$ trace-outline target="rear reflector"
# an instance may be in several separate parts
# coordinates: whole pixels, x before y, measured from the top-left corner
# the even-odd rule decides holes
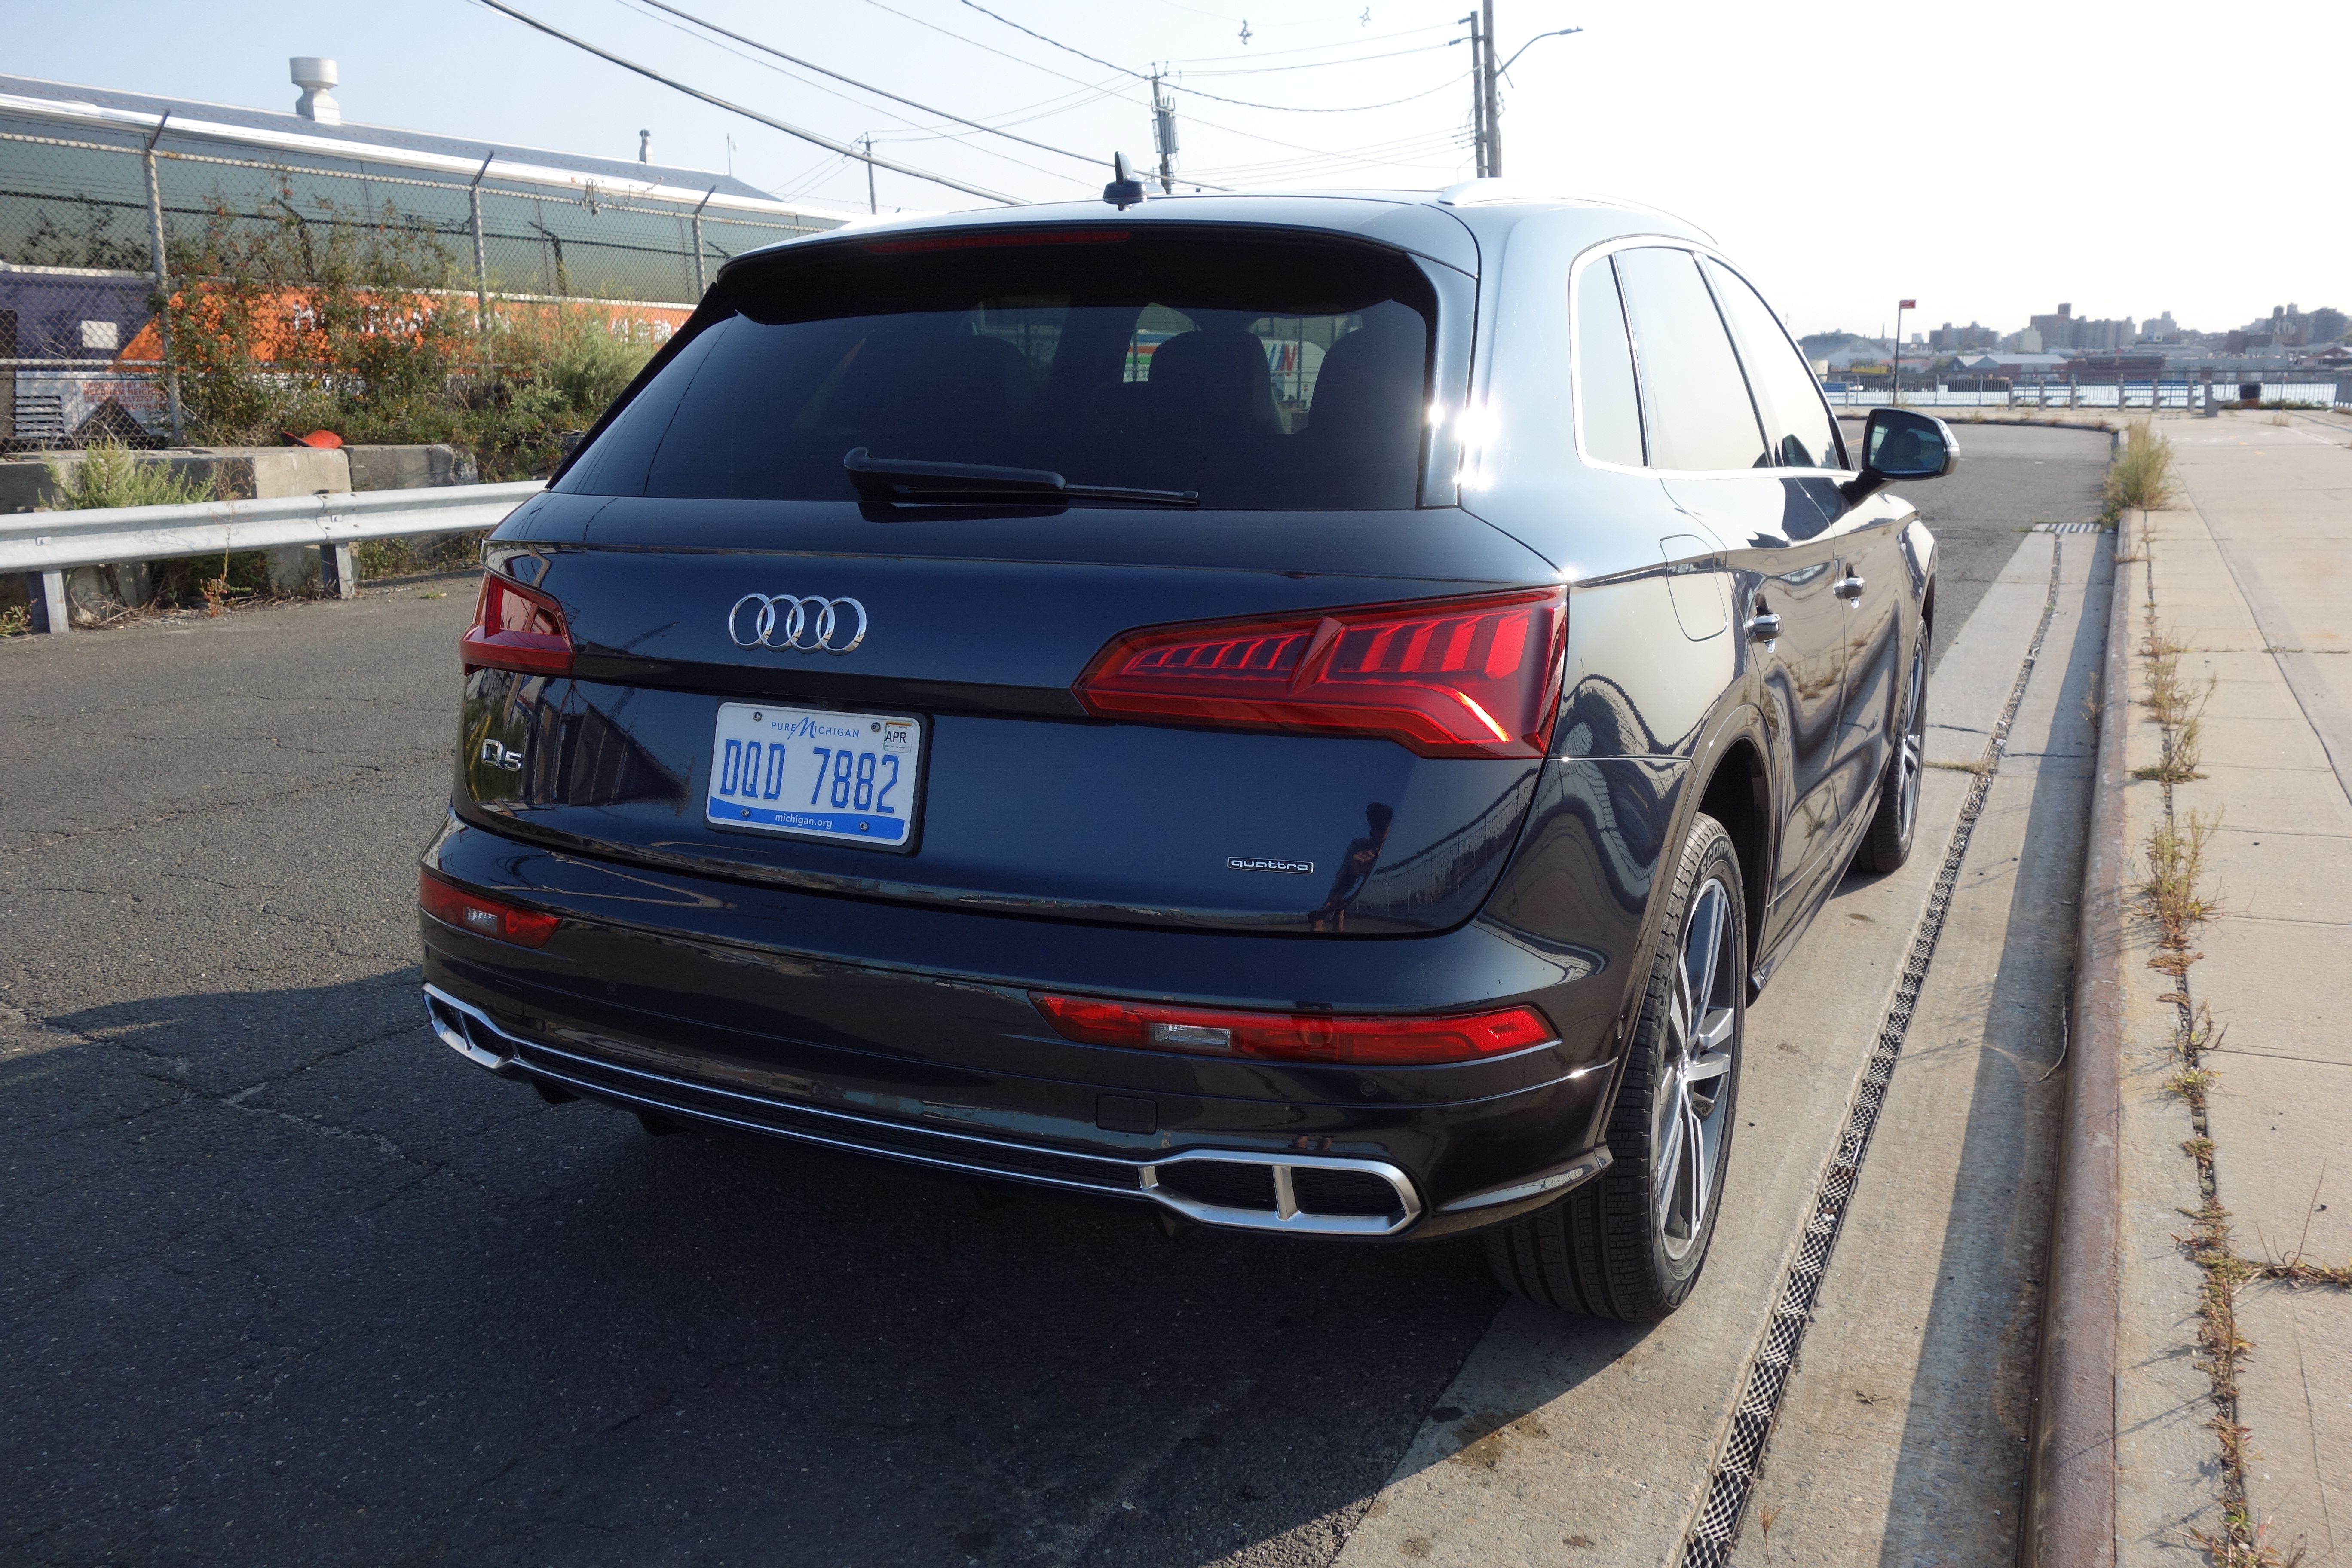
[[[1557,586],[1476,596],[1340,608],[1317,614],[1148,627],[1118,636],[1098,654],[1073,688],[1076,696],[1096,716],[1197,724],[1387,737],[1424,756],[1539,757],[1546,753],[1559,702],[1566,628],[1566,588]]]
[[[474,619],[460,643],[466,670],[487,668],[509,669],[533,674],[569,674],[574,652],[562,608],[551,595],[526,587],[495,572],[484,573]]]
[[[1517,1051],[1554,1040],[1555,1033],[1540,1013],[1529,1006],[1442,1017],[1374,1018],[1213,1010],[1032,993],[1032,1000],[1059,1035],[1075,1042],[1249,1058],[1367,1066],[1421,1065],[1470,1060]]]
[[[460,889],[428,871],[420,871],[419,904],[425,912],[443,922],[467,931],[532,948],[544,947],[562,921],[559,915],[535,910]]]

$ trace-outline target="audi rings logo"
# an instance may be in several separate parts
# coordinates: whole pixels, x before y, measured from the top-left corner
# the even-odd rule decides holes
[[[779,595],[747,594],[731,607],[727,621],[728,635],[738,647],[847,654],[858,647],[867,631],[868,620],[864,605],[856,598]]]

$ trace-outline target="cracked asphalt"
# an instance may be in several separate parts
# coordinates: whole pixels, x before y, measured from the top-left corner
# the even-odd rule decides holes
[[[1143,1211],[1038,1196],[992,1208],[950,1178],[716,1134],[650,1139],[625,1114],[585,1103],[557,1107],[470,1068],[425,1032],[417,998],[413,858],[443,810],[469,582],[448,578],[320,603],[0,645],[12,721],[0,740],[0,1559],[14,1563],[1326,1564],[1499,1305],[1472,1246],[1360,1249],[1193,1233],[1170,1241]],[[1947,637],[1964,576],[1991,577],[2031,520],[2081,515],[2105,448],[2069,432],[1979,431],[1945,500]]]

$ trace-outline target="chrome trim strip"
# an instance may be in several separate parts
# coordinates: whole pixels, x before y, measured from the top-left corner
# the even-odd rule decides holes
[[[1440,1212],[1452,1214],[1490,1206],[1571,1187],[1601,1173],[1613,1163],[1611,1152],[1605,1144],[1589,1155],[1562,1169],[1534,1179],[1477,1193],[1454,1200],[1443,1206]]]
[[[671,1077],[571,1052],[506,1031],[481,1010],[426,984],[429,1016],[436,1034],[471,1061],[508,1077],[521,1072],[596,1097],[795,1142],[951,1172],[1076,1192],[1148,1199],[1204,1225],[1227,1228],[1341,1237],[1377,1237],[1399,1234],[1421,1218],[1424,1209],[1412,1181],[1402,1169],[1383,1161],[1300,1153],[1189,1149],[1157,1160],[1133,1160],[982,1138],[912,1123],[887,1122],[793,1101],[785,1101]],[[447,1006],[516,1047],[638,1080],[826,1119],[845,1125],[841,1138],[746,1119],[649,1094],[639,1094],[539,1061],[524,1060],[516,1050],[501,1056],[476,1044],[433,1012],[433,1004]],[[856,1141],[856,1127],[919,1135],[977,1147],[1095,1163],[1135,1177],[1134,1187],[1099,1184],[974,1161],[967,1162]],[[1234,1207],[1191,1199],[1160,1186],[1160,1171],[1189,1163],[1223,1163],[1269,1167],[1277,1203],[1274,1211]],[[1303,1213],[1297,1206],[1294,1173],[1298,1168],[1374,1175],[1388,1184],[1399,1205],[1389,1216]]]

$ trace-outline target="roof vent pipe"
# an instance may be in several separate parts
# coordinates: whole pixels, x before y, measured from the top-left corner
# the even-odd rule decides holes
[[[650,130],[641,130],[638,160],[641,164],[649,163]]]
[[[296,57],[289,59],[289,72],[292,82],[304,89],[295,108],[299,115],[323,124],[341,124],[340,106],[329,90],[339,84],[337,63],[333,58],[312,57]]]

